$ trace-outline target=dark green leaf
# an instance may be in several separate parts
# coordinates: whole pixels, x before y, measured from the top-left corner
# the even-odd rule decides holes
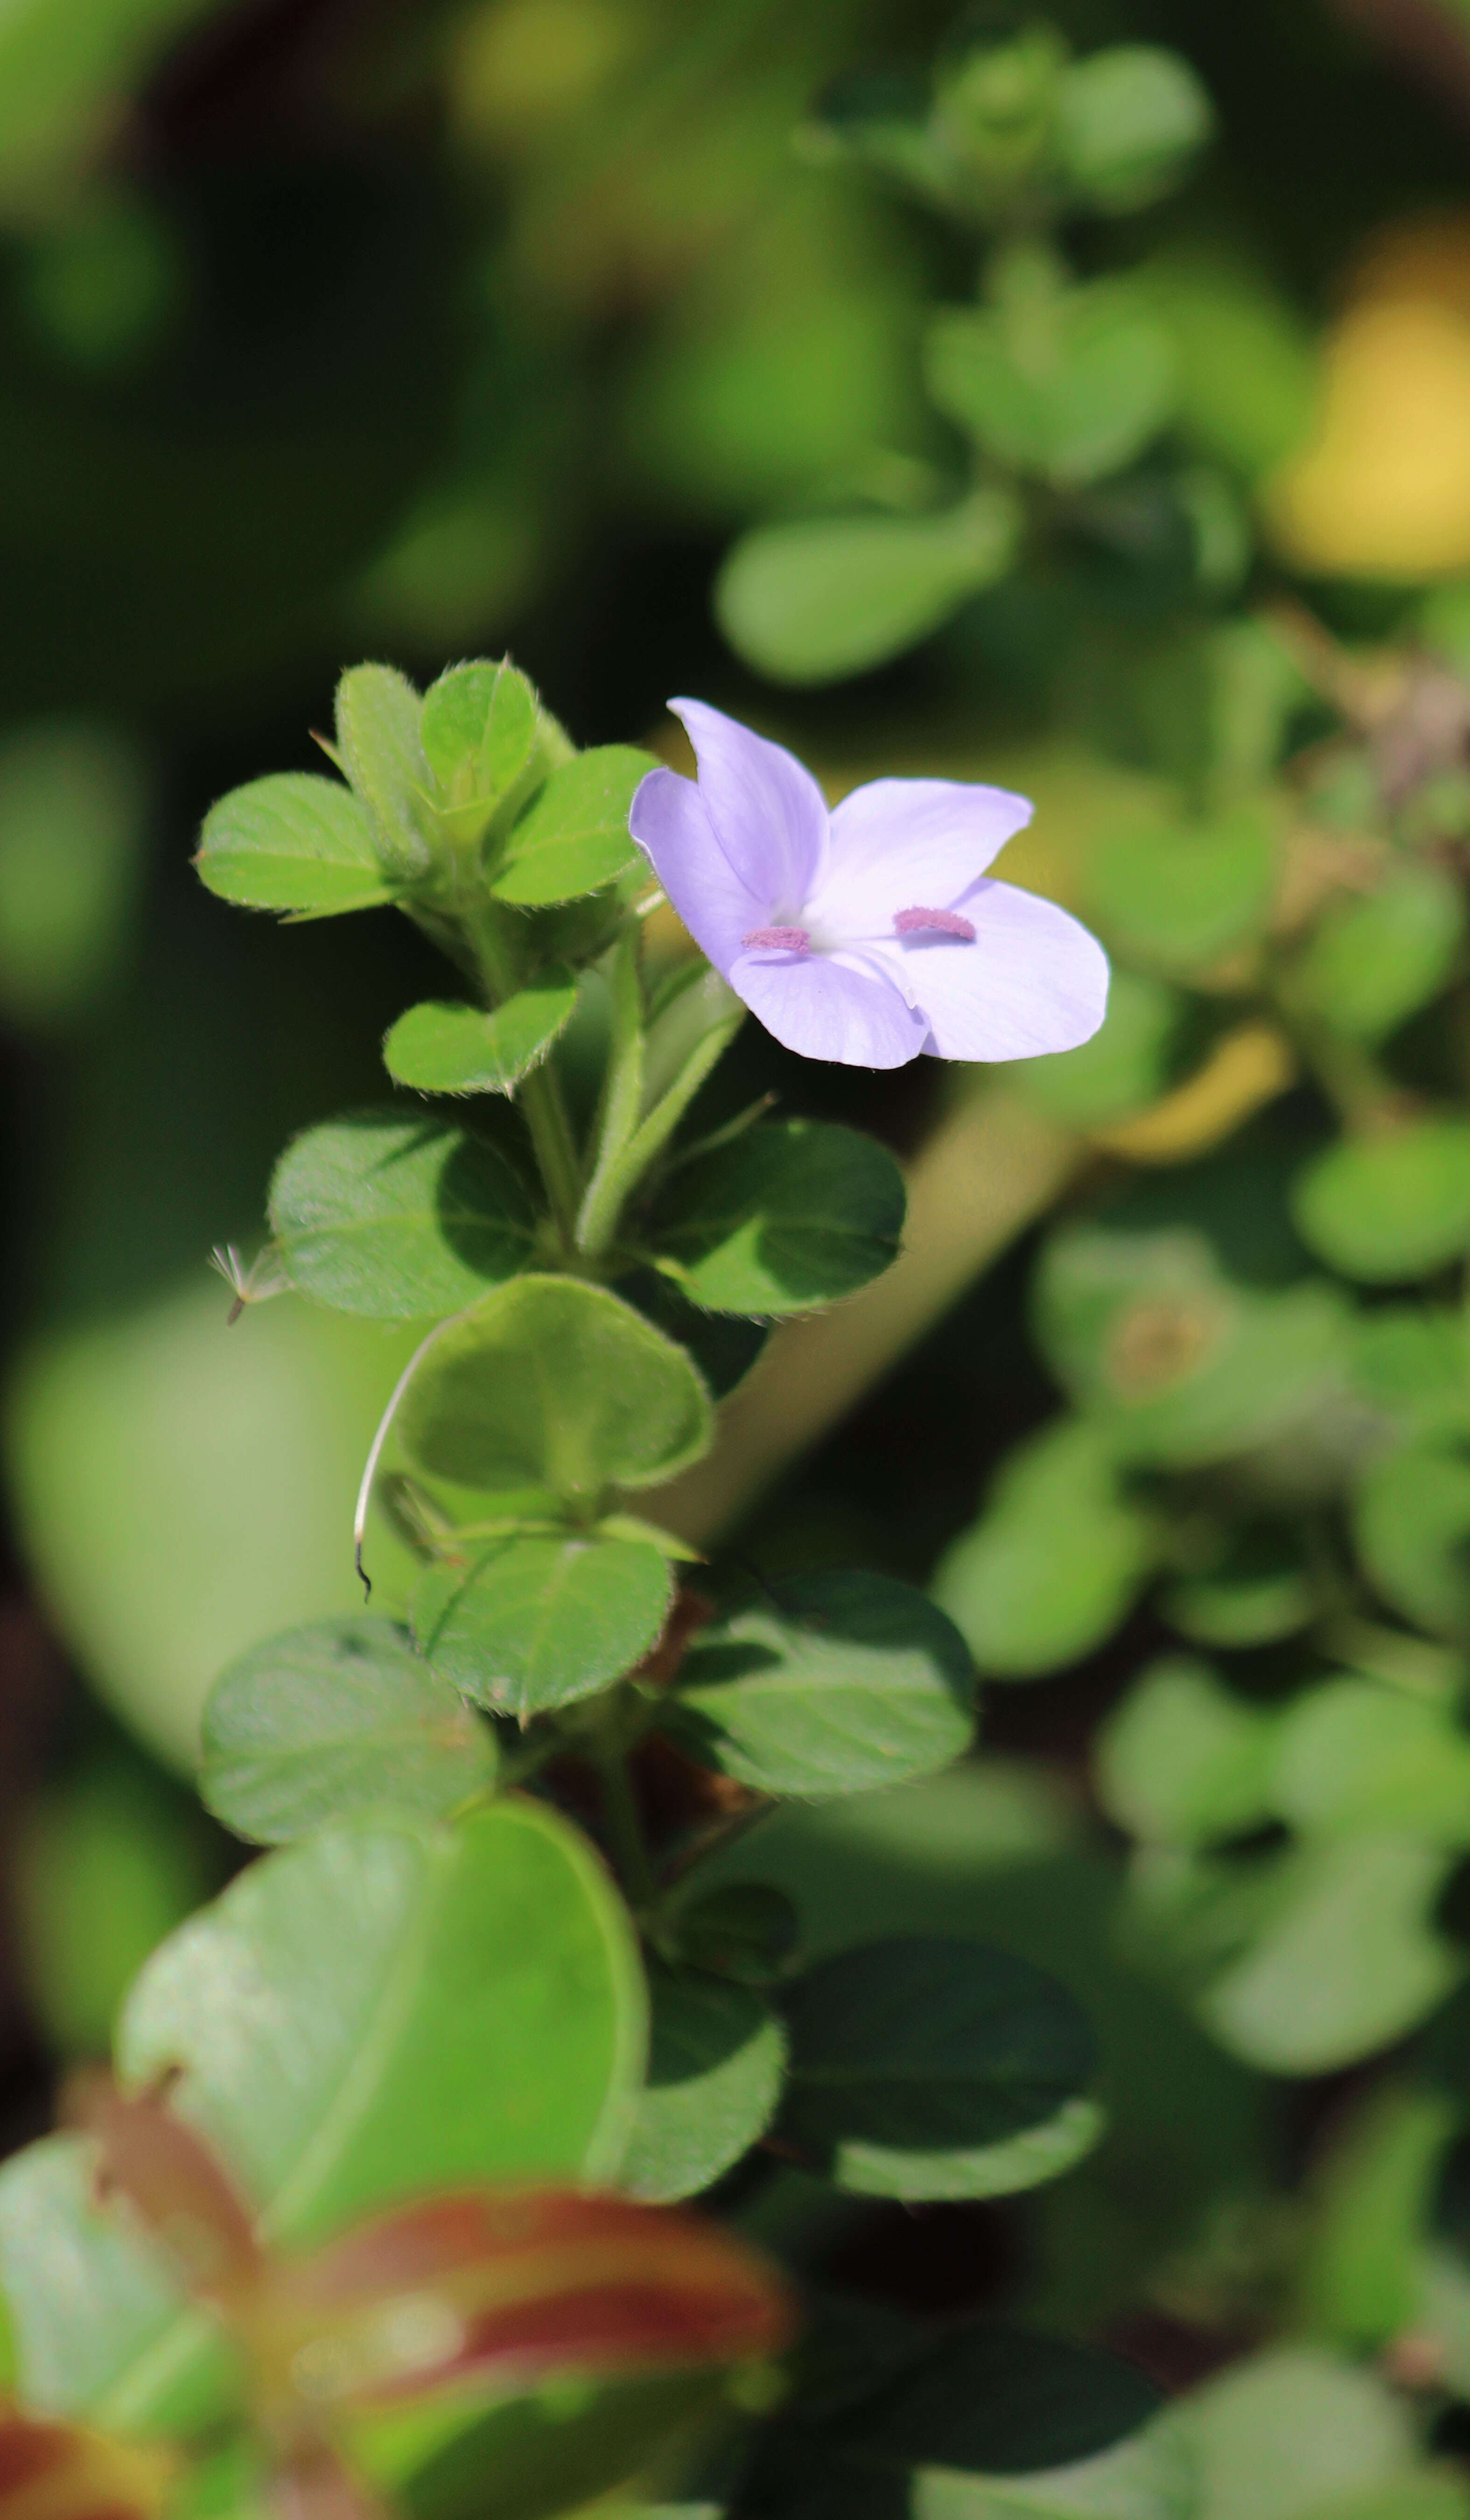
[[[689,1966],[749,1983],[762,1984],[777,1976],[795,1950],[799,1936],[799,1921],[789,1899],[773,1885],[758,1881],[730,1883],[691,1898],[678,1910],[672,1928],[680,1957]]]
[[[1161,2392],[1132,2364],[1061,2339],[969,2319],[917,2349],[904,2368],[878,2383],[864,2404],[843,2415],[842,2430],[853,2452],[888,2464],[1008,2476],[1056,2467],[1094,2456],[1144,2424],[1162,2406]]]
[[[600,1500],[607,1486],[638,1487],[667,1476],[707,1449],[713,1423],[708,1396],[687,1355],[608,1290],[578,1280],[535,1275],[485,1297],[432,1348],[405,1400],[400,1426],[405,1446],[424,1469],[477,1489],[495,1491],[546,1486],[572,1505]]]
[[[1076,488],[1121,469],[1141,453],[1172,416],[1176,366],[1168,335],[1136,292],[1118,280],[1093,282],[1016,312],[946,310],[930,323],[925,354],[926,381],[935,402],[1002,465],[1040,474],[1059,488]]]
[[[735,543],[717,580],[716,607],[721,626],[738,655],[772,679],[796,685],[826,683],[870,669],[931,635],[973,594],[1003,576],[1012,563],[1019,532],[1020,514],[1008,493],[985,488],[943,515],[912,517],[869,515],[819,518],[758,526]]]
[[[911,2199],[998,2195],[1038,2183],[1066,2168],[1096,2139],[1101,2119],[1083,2092],[1095,2067],[1091,2031],[1078,2005],[1062,1989],[1024,1960],[969,1942],[914,1937],[861,1946],[822,1962],[780,1993],[790,2040],[790,2079],[780,2133],[845,2188]]]
[[[769,1333],[768,1324],[702,1310],[683,1295],[669,1278],[650,1268],[635,1271],[617,1281],[615,1291],[678,1344],[688,1349],[714,1400],[722,1399],[743,1379],[763,1350]]]
[[[430,849],[420,818],[422,793],[427,788],[428,770],[420,736],[422,702],[412,685],[392,667],[366,663],[346,671],[338,683],[335,705],[335,742],[345,772],[371,817],[376,848],[384,872],[401,882],[424,875],[430,864]]]
[[[902,1177],[888,1152],[861,1133],[824,1123],[793,1121],[757,1127],[731,1145],[675,1170],[647,1223],[648,1239],[679,1266],[681,1283],[695,1303],[714,1311],[768,1318],[811,1309],[866,1285],[897,1257],[907,1204]]]
[[[423,703],[421,738],[426,759],[438,782],[456,797],[462,784],[469,795],[493,799],[506,795],[528,765],[536,742],[538,718],[536,695],[527,678],[507,659],[501,662],[473,662],[449,669],[429,689]]]
[[[379,865],[366,811],[349,789],[334,781],[309,774],[288,773],[264,778],[229,792],[206,815],[196,864],[205,886],[223,899],[248,907],[298,915],[322,916],[383,904],[395,898],[395,885]]]
[[[634,793],[643,777],[657,765],[652,756],[631,746],[609,745],[583,752],[554,771],[512,826],[489,887],[502,900],[528,906],[567,901],[613,881],[639,860],[627,827]]]
[[[1422,1276],[1463,1256],[1470,1247],[1470,1125],[1459,1119],[1429,1119],[1408,1124],[1378,1137],[1343,1139],[1308,1166],[1294,1186],[1293,1208],[1297,1227],[1310,1248],[1330,1266],[1355,1279],[1383,1283]]]
[[[682,1665],[678,1688],[661,1710],[661,1725],[691,1756],[760,1791],[818,1799],[898,1781],[944,1766],[966,1748],[973,1730],[973,1670],[962,1641],[944,1614],[910,1587],[881,1575],[855,1572],[803,1578],[782,1585],[779,1604],[757,1601],[700,1638]]]
[[[669,2203],[700,2192],[736,2162],[768,2127],[780,2095],[785,2049],[782,2028],[766,2003],[747,1987],[653,1963],[648,1972],[652,2016],[647,2080],[618,2183],[625,2191],[649,2203]]]
[[[380,1109],[357,1112],[311,1130],[293,1142],[277,1166],[270,1192],[270,1216],[289,1274],[299,1290],[345,1312],[385,1320],[409,1320],[455,1312],[529,1262],[536,1216],[519,1179],[492,1147],[440,1119]]]
[[[560,1536],[512,1535],[476,1547],[468,1563],[434,1567],[421,1581],[413,1604],[414,1628],[423,1649],[457,1688],[496,1713],[525,1718],[571,1702],[626,1673],[653,1645],[672,1599],[666,1559],[650,1543],[567,1534]]]
[[[517,1081],[540,1062],[572,1014],[577,987],[576,975],[563,964],[547,965],[525,987],[490,1012],[463,1003],[432,1001],[409,1009],[393,1025],[384,1040],[384,1063],[398,1083],[424,1093],[510,1093]]]
[[[118,2074],[131,2087],[177,2069],[176,2100],[259,2208],[270,2240],[303,2245],[396,2200],[481,2180],[609,2182],[625,2147],[645,2065],[646,1990],[625,1908],[587,1843],[549,1811],[523,1800],[492,1806],[451,1826],[359,1823],[321,1832],[258,1861],[156,1951],[129,1998],[118,2033]],[[126,2430],[194,2423],[220,2396],[220,2354],[209,2320],[176,2308],[130,2232],[88,2203],[89,2155],[70,2138],[22,2151],[0,2171],[0,2273],[17,2339],[20,2389],[30,2401]]]
[[[207,1807],[240,1835],[267,1843],[285,1842],[331,1821],[395,1812],[440,1817],[488,1785],[496,1772],[493,1736],[413,1648],[405,1632],[387,1620],[363,1617],[296,1629],[249,1651],[221,1677],[205,1707],[200,1793]]]
[[[1125,1616],[1154,1566],[1158,1543],[1148,1515],[1125,1498],[1106,1438],[1091,1424],[1065,1420],[1035,1437],[1008,1460],[980,1519],[946,1552],[935,1574],[934,1596],[961,1632],[982,1671],[1002,1678],[1024,1678],[1062,1667],[1100,1643]]]

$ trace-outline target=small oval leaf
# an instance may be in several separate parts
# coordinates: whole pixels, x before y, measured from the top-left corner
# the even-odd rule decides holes
[[[509,1164],[486,1143],[440,1119],[370,1108],[305,1132],[288,1148],[271,1182],[270,1216],[288,1273],[298,1290],[344,1312],[384,1320],[413,1320],[455,1312],[528,1263],[537,1221],[526,1192]]]
[[[379,865],[365,808],[345,786],[315,774],[286,773],[260,779],[230,792],[213,806],[204,820],[196,865],[205,886],[225,901],[291,916],[327,916],[391,902],[396,889]]]
[[[388,1031],[382,1052],[389,1074],[401,1085],[429,1094],[510,1093],[518,1080],[540,1063],[570,1017],[576,999],[577,979],[567,966],[551,963],[521,990],[491,1012],[457,1002],[427,1001],[407,1011]]]
[[[513,1535],[489,1542],[465,1564],[435,1567],[420,1582],[413,1604],[414,1632],[439,1670],[476,1703],[520,1719],[568,1704],[621,1676],[641,1660],[657,1639],[671,1602],[672,1588],[665,1557],[650,1542],[584,1537],[568,1531],[564,1536]]]
[[[200,1793],[208,1809],[240,1835],[264,1843],[283,1843],[332,1821],[399,1811],[438,1818],[492,1782],[496,1764],[493,1735],[413,1648],[405,1630],[386,1620],[362,1616],[296,1629],[252,1649],[222,1675],[204,1709]]]

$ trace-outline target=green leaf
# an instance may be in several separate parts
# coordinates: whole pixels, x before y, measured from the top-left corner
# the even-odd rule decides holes
[[[1418,2510],[1412,2490],[1420,2481],[1414,2421],[1407,2405],[1375,2373],[1309,2345],[1288,2342],[1240,2361],[1188,2394],[1164,2420],[1180,2429],[1196,2463],[1198,2506],[1204,2520],[1391,2520],[1397,2494],[1410,2488],[1403,2520]]]
[[[536,694],[526,677],[507,659],[500,662],[474,662],[451,668],[433,683],[423,699],[420,732],[423,751],[436,780],[455,797],[462,786],[469,796],[491,800],[506,796],[530,762],[539,730]]]
[[[1345,1035],[1370,1042],[1380,1041],[1440,993],[1451,974],[1465,926],[1465,909],[1460,886],[1435,862],[1415,859],[1394,866],[1379,890],[1331,910],[1316,925],[1293,976],[1293,985],[1307,1005]]]
[[[510,1093],[517,1081],[540,1063],[571,1016],[576,997],[577,977],[565,965],[547,965],[526,986],[490,1012],[459,1002],[431,1001],[411,1008],[389,1029],[382,1052],[388,1072],[398,1083],[424,1093]]]
[[[1120,470],[1137,457],[1170,420],[1175,400],[1175,364],[1169,337],[1138,292],[1121,281],[1103,279],[1015,310],[945,310],[931,321],[925,345],[925,378],[936,404],[1001,465],[1041,475],[1058,489],[1074,489]]]
[[[780,2024],[762,1999],[747,1987],[653,1963],[649,1969],[651,2027],[647,2079],[618,2182],[625,2191],[648,2203],[669,2203],[699,2193],[733,2166],[764,2133],[775,2112],[781,2085],[786,2044]]]
[[[1036,2184],[1069,2167],[1100,2133],[1100,2115],[1082,2093],[1095,2067],[1091,2030],[1075,2001],[1042,1972],[1010,1955],[960,1941],[913,1937],[860,1946],[824,1960],[780,1992],[790,2041],[790,2079],[778,2129],[782,2137],[847,2190],[913,2199],[999,2195]]]
[[[1270,1817],[1270,1776],[1276,1721],[1226,1691],[1206,1665],[1180,1657],[1154,1663],[1101,1728],[1094,1754],[1097,1790],[1106,1814],[1137,1838],[1159,1844],[1201,1845],[1251,1830]]]
[[[414,1631],[425,1654],[467,1696],[502,1715],[523,1718],[573,1702],[629,1671],[654,1643],[671,1604],[672,1589],[663,1553],[649,1543],[568,1534],[561,1536],[511,1535],[477,1549],[467,1564],[446,1564],[429,1570],[416,1592],[413,1605]]]
[[[883,1575],[855,1572],[813,1576],[782,1584],[778,1605],[755,1602],[699,1639],[682,1665],[677,1692],[661,1702],[660,1725],[692,1758],[762,1792],[817,1799],[899,1781],[933,1771],[964,1752],[973,1732],[974,1673],[962,1640],[944,1615],[914,1590]]]
[[[996,2475],[1023,2474],[1093,2457],[1142,2426],[1161,2408],[1161,2393],[1135,2365],[1068,2341],[977,2319],[965,2319],[920,2347],[894,2375],[878,2380],[860,2406],[842,2411],[842,2439],[855,2454],[899,2466]]]
[[[1273,1868],[1269,1898],[1248,1948],[1220,1973],[1197,2006],[1206,2025],[1233,2053],[1266,2072],[1290,2076],[1330,2073],[1399,2040],[1437,2005],[1463,1975],[1465,1960],[1433,1927],[1433,1911],[1456,1858],[1415,1836],[1384,1834],[1322,1838],[1289,1852]]]
[[[1177,991],[1159,979],[1119,968],[1112,973],[1106,1012],[1100,1029],[1078,1048],[1018,1062],[1012,1071],[1029,1101],[1069,1125],[1085,1130],[1107,1126],[1142,1109],[1162,1096],[1172,1081],[1171,1066],[1185,1003]]]
[[[1227,1648],[1239,1648],[1277,1642],[1308,1625],[1319,1609],[1319,1587],[1293,1537],[1276,1526],[1249,1525],[1236,1532],[1209,1571],[1172,1584],[1159,1604],[1169,1622],[1194,1642]]]
[[[675,1170],[645,1228],[655,1248],[679,1265],[681,1285],[695,1303],[712,1311],[775,1318],[832,1301],[870,1282],[897,1257],[907,1202],[902,1176],[887,1150],[855,1130],[799,1120],[757,1127],[728,1146]]]
[[[946,1552],[935,1574],[934,1598],[958,1627],[982,1671],[999,1678],[1026,1678],[1073,1663],[1104,1640],[1126,1615],[1151,1571],[1158,1548],[1149,1516],[1126,1500],[1106,1440],[1092,1425],[1065,1419],[1034,1437],[1007,1459],[980,1519]]]
[[[1067,65],[1060,77],[1055,147],[1074,195],[1089,206],[1113,215],[1136,210],[1164,198],[1181,180],[1189,161],[1212,136],[1215,118],[1208,93],[1190,65],[1177,53],[1152,44],[1114,45]]]
[[[667,1926],[680,1958],[690,1968],[761,1985],[780,1975],[799,1941],[799,1923],[790,1900],[768,1882],[737,1881],[696,1894],[681,1905]]]
[[[431,864],[431,851],[420,819],[420,799],[428,783],[428,768],[420,736],[422,701],[411,684],[392,667],[366,663],[345,672],[338,682],[335,703],[335,743],[348,779],[369,814],[376,850],[384,873],[402,882],[424,875]]]
[[[1448,1118],[1417,1120],[1379,1137],[1343,1139],[1310,1163],[1297,1178],[1292,1200],[1295,1223],[1310,1250],[1343,1275],[1371,1282],[1387,1282],[1423,1276],[1464,1256],[1470,1248],[1470,1123]]]
[[[1249,1452],[1339,1397],[1349,1360],[1350,1318],[1344,1298],[1325,1283],[1304,1282],[1270,1291],[1234,1283],[1223,1276],[1206,1238],[1189,1227],[1137,1235],[1081,1224],[1055,1232],[1045,1249],[1036,1286],[1036,1328],[1048,1362],[1118,1459],[1145,1465],[1194,1466]]]
[[[612,882],[640,861],[628,828],[633,796],[643,777],[658,765],[652,756],[632,746],[608,745],[583,752],[555,770],[512,827],[502,858],[490,878],[490,890],[502,900],[527,906],[564,902]]]
[[[601,1865],[578,1834],[544,1808],[520,1800],[492,1806],[451,1826],[360,1823],[321,1832],[258,1861],[156,1953],[133,1991],[118,2030],[118,2074],[131,2086],[179,2068],[174,2104],[198,2127],[259,2209],[267,2237],[302,2246],[383,2205],[457,2183],[503,2180],[606,2182],[616,2173],[636,2106],[646,2046],[646,1994],[629,1921]],[[220,2356],[209,2324],[195,2313],[173,2318],[141,2246],[84,2201],[86,2152],[68,2140],[21,2153],[0,2171],[0,2276],[17,2331],[21,2389],[29,2401],[124,2430],[166,2428],[200,2406]]]
[[[1438,1633],[1460,1639],[1470,1635],[1470,1454],[1448,1443],[1408,1445],[1370,1463],[1359,1481],[1353,1510],[1354,1533],[1368,1576],[1385,1600],[1408,1618]]]
[[[1302,1832],[1355,1834],[1397,1829],[1448,1846],[1470,1844],[1470,1738],[1459,1729],[1449,1708],[1367,1679],[1344,1677],[1304,1692],[1278,1717],[1270,1787],[1271,1806],[1280,1818]]]
[[[913,2520],[1199,2520],[1193,2464],[1181,2441],[1157,2421],[1093,2457],[1023,2475],[983,2477],[941,2468],[920,2470],[913,2476],[911,2501]]]
[[[486,1492],[548,1487],[571,1506],[597,1504],[609,1486],[638,1487],[665,1478],[703,1452],[711,1441],[712,1416],[707,1393],[687,1355],[614,1295],[586,1282],[545,1275],[524,1278],[484,1298],[431,1349],[405,1399],[400,1424],[404,1446],[425,1470]]]
[[[761,1354],[769,1334],[769,1325],[736,1316],[705,1312],[684,1296],[669,1278],[650,1267],[633,1272],[615,1281],[615,1291],[675,1342],[688,1350],[714,1399],[722,1399],[743,1379]]]
[[[932,635],[971,596],[1006,575],[1015,556],[1021,520],[1014,499],[999,488],[985,488],[942,515],[908,517],[871,514],[779,522],[757,527],[735,544],[716,581],[715,605],[720,626],[738,655],[772,680],[796,685],[820,685],[870,670]]]
[[[90,1009],[132,950],[134,912],[145,878],[154,810],[153,785],[144,742],[104,720],[69,715],[15,722],[0,741],[0,1011],[8,1024],[46,1031]]]
[[[447,1684],[413,1650],[405,1631],[387,1620],[362,1617],[296,1629],[252,1649],[220,1677],[204,1710],[200,1793],[208,1809],[240,1835],[265,1843],[286,1842],[329,1822],[396,1812],[439,1818],[490,1784],[496,1768],[494,1739]]]
[[[1316,2167],[1300,2290],[1307,2318],[1314,2331],[1356,2351],[1381,2347],[1421,2323],[1421,2249],[1432,2220],[1436,2182],[1463,2113],[1458,2098],[1443,2089],[1391,2080],[1371,2086],[1333,2135],[1324,2159]]]
[[[1376,1306],[1355,1325],[1351,1360],[1353,1382],[1358,1393],[1400,1433],[1432,1435],[1470,1430],[1470,1344],[1463,1316],[1457,1311],[1412,1304]]]
[[[312,774],[287,773],[263,778],[231,791],[211,808],[203,823],[196,867],[206,887],[221,898],[247,907],[299,916],[325,916],[393,901],[397,887],[379,864],[367,815],[357,796],[337,782]]]
[[[290,1146],[276,1168],[270,1191],[270,1217],[290,1280],[300,1291],[343,1311],[381,1320],[411,1320],[455,1312],[528,1263],[533,1249],[536,1216],[519,1179],[493,1148],[444,1120],[370,1108],[307,1131]]]
[[[1185,975],[1210,966],[1259,932],[1270,907],[1275,865],[1274,832],[1266,813],[1245,803],[1225,816],[1200,824],[1119,833],[1099,847],[1089,881],[1092,913],[1118,947],[1133,959],[1168,974]]]

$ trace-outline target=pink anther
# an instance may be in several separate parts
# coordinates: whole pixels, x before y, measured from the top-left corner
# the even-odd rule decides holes
[[[796,925],[776,925],[754,929],[744,934],[741,941],[743,947],[748,948],[804,952],[809,949],[810,939],[808,930]]]
[[[894,916],[894,929],[901,936],[928,931],[967,941],[975,941],[976,929],[972,922],[954,910],[914,906],[902,910]]]

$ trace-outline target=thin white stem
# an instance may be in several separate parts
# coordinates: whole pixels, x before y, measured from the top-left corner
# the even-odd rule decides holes
[[[379,1423],[365,1464],[356,1502],[353,1530],[355,1568],[364,1586],[365,1598],[371,1598],[372,1585],[362,1562],[367,1520],[379,1462],[398,1408],[424,1356],[441,1335],[460,1318],[457,1314],[437,1324],[421,1342],[399,1375]]]

